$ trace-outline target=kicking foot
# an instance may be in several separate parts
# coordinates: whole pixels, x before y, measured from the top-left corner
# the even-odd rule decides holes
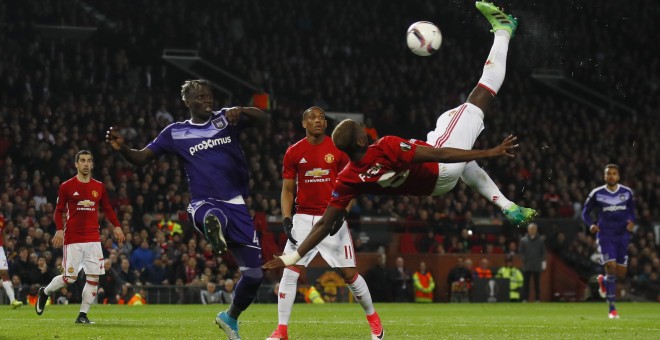
[[[22,306],[23,304],[23,302],[18,300],[14,300],[11,304],[11,306],[14,310],[15,309]]]
[[[210,214],[205,218],[204,225],[206,235],[210,242],[212,246],[214,251],[219,255],[224,254],[227,250],[227,244],[224,236],[222,230],[222,226],[220,222],[216,216]]]
[[[371,330],[371,336],[372,340],[380,340],[384,339],[384,329],[383,329],[381,321],[377,313],[374,312],[374,314],[366,316],[369,323]]]
[[[215,319],[215,323],[225,332],[229,340],[241,340],[241,339],[238,333],[239,329],[238,328],[238,324],[237,320],[228,315],[227,312],[222,312],[217,315]]]
[[[86,317],[88,316],[79,316],[75,321],[75,323],[80,324],[95,324],[95,322],[91,321]]]
[[[266,340],[288,340],[288,336],[287,327],[286,325],[278,325],[278,327],[273,332]]]
[[[599,287],[598,291],[601,298],[605,299],[606,297],[606,289],[604,285],[604,275],[600,274],[602,275],[598,275],[597,282],[598,280]]]
[[[49,297],[45,292],[45,287],[40,287],[37,296],[37,301],[35,304],[35,310],[37,314],[38,315],[42,315],[42,312],[43,313]]]
[[[515,204],[508,208],[509,209],[504,209],[503,212],[505,216],[512,225],[519,226],[524,225],[529,223],[539,214],[536,210],[529,208],[522,207]]]
[[[484,1],[480,1],[475,3],[476,8],[482,13],[493,27],[491,31],[492,32],[499,30],[504,30],[508,32],[512,39],[518,26],[518,20],[511,15],[504,12],[499,8],[492,3]]]

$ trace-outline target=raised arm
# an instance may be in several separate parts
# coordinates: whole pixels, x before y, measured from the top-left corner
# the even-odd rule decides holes
[[[437,148],[422,146],[417,146],[412,161],[415,163],[430,162],[457,163],[466,162],[479,159],[503,156],[514,157],[514,155],[509,152],[518,147],[516,143],[517,137],[510,135],[505,138],[501,144],[493,148],[486,150],[467,150],[452,148]]]
[[[265,269],[271,269],[293,265],[312,249],[320,243],[330,232],[334,224],[343,217],[344,209],[328,206],[323,216],[313,227],[306,239],[301,243],[296,252],[285,254],[269,261],[261,267]]]
[[[125,145],[124,138],[114,127],[110,127],[106,134],[106,142],[109,143],[113,150],[119,151],[126,160],[132,164],[139,166],[143,166],[151,162],[155,159],[155,155],[151,149],[145,147],[141,150],[132,149]]]
[[[230,124],[237,124],[241,115],[245,115],[250,120],[258,125],[264,124],[268,119],[268,114],[264,113],[262,110],[255,107],[241,107],[237,107],[233,107],[227,110],[226,114],[227,120]]]

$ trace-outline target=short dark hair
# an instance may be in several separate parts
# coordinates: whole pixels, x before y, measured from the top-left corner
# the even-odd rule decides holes
[[[335,128],[332,134],[332,139],[336,147],[340,150],[347,153],[351,150],[356,146],[357,133],[360,129],[360,125],[356,122],[350,119],[345,119],[338,124]]]
[[[611,168],[618,170],[619,170],[619,166],[617,164],[611,163],[609,164],[608,164],[604,167],[604,171],[606,171]]]
[[[325,111],[320,107],[316,106],[312,106],[305,110],[302,115],[302,119],[304,120],[307,116],[310,113],[314,110],[318,110],[319,111],[325,115]]]
[[[204,86],[210,86],[210,82],[206,80],[202,79],[198,79],[194,80],[186,80],[183,84],[181,88],[181,98],[185,101],[187,97],[191,90],[196,90]]]
[[[81,155],[90,155],[92,158],[93,161],[93,156],[91,152],[92,151],[86,150],[80,150],[75,156],[75,160],[76,164],[78,162]]]

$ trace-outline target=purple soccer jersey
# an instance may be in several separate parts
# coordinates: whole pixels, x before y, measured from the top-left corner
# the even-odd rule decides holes
[[[597,224],[600,230],[597,234],[598,243],[602,257],[601,261],[603,263],[615,260],[618,264],[627,265],[627,250],[630,234],[627,230],[628,221],[634,221],[635,217],[634,212],[635,208],[632,189],[619,184],[616,191],[609,191],[606,186],[602,186],[595,189],[590,193],[585,203],[582,214],[583,222],[589,227],[594,224],[591,215],[591,211],[598,210],[598,217]]]
[[[192,202],[211,198],[228,201],[239,196],[246,197],[248,190],[248,181],[249,177],[247,163],[240,147],[238,126],[228,124],[225,114],[227,109],[213,112],[209,121],[203,124],[194,124],[189,120],[174,123],[166,127],[147,147],[157,156],[167,153],[176,154],[182,162],[187,176]]]

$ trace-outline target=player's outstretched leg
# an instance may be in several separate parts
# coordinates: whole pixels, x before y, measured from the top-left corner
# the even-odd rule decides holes
[[[478,192],[492,203],[498,206],[503,212],[506,218],[514,225],[519,226],[529,223],[537,214],[536,210],[519,206],[506,198],[499,189],[490,177],[475,161],[467,162],[460,178],[469,186]]]
[[[222,225],[218,217],[214,213],[210,212],[204,219],[204,232],[206,236],[210,242],[214,251],[219,255],[224,254],[227,250],[227,243],[224,236],[222,229]],[[226,221],[226,217],[224,220]]]

